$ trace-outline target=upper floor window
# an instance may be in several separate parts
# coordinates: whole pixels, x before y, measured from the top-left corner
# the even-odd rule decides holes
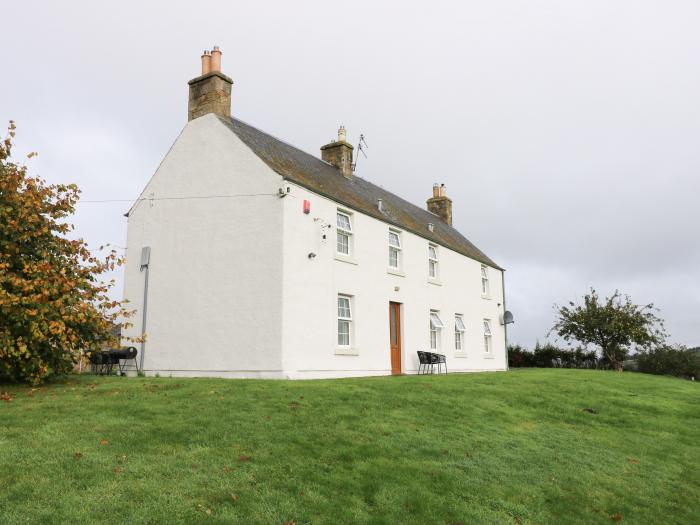
[[[428,261],[429,277],[437,280],[438,274],[438,261],[437,246],[430,244],[428,247]]]
[[[339,211],[337,214],[337,253],[345,255],[351,255],[352,237],[352,227],[350,215]]]
[[[389,267],[395,269],[399,269],[401,262],[401,251],[402,249],[401,244],[400,233],[396,231],[389,230]]]
[[[491,354],[492,348],[492,343],[491,322],[487,319],[483,319],[484,335],[484,350],[486,354]]]
[[[489,282],[488,267],[485,265],[481,265],[481,270],[482,292],[482,297],[489,297],[489,288],[490,290]]]
[[[436,350],[440,348],[440,337],[443,324],[441,320],[437,311],[431,310],[430,315],[430,350]]]
[[[351,297],[342,295],[338,295],[337,302],[337,338],[338,346],[348,347],[351,346],[352,322]]]
[[[464,333],[466,330],[462,314],[455,314],[455,351],[463,351]]]

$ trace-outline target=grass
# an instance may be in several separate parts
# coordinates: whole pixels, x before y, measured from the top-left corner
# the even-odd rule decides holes
[[[0,402],[0,524],[21,523],[159,523],[330,524],[583,523],[699,523],[700,393],[697,383],[642,374],[570,370],[527,370],[505,373],[310,381],[289,381],[71,377],[35,390],[17,386],[0,387],[15,398]]]

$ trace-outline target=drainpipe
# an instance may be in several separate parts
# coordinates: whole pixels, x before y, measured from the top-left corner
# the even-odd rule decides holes
[[[149,277],[150,255],[151,248],[148,246],[142,247],[140,271],[145,271],[142,320],[142,336],[140,355],[140,369],[143,374],[144,368],[145,347],[146,345],[145,339],[147,319],[147,309],[148,287]]]

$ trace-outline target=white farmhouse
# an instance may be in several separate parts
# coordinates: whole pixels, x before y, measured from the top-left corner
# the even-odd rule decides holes
[[[230,116],[232,80],[220,72],[220,51],[216,48],[202,57],[202,75],[189,82],[189,120],[129,213],[124,296],[138,315],[125,336],[148,335],[140,350],[143,367],[147,374],[244,378],[318,378],[417,373],[419,349],[446,355],[448,371],[503,370],[507,368],[503,270],[452,227],[452,204],[443,186],[434,186],[426,211],[353,174],[353,150],[341,127],[337,141],[323,146],[319,159]]]

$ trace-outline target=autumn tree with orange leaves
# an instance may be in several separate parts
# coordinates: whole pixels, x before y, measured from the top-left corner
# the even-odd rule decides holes
[[[50,375],[70,371],[83,353],[100,349],[104,344],[115,344],[109,331],[118,319],[125,314],[122,303],[111,299],[108,293],[115,281],[104,282],[102,276],[123,262],[113,249],[98,258],[89,251],[87,244],[81,239],[69,239],[68,235],[74,228],[69,222],[79,198],[80,190],[73,184],[47,184],[42,178],[29,176],[27,165],[14,162],[11,156],[16,125],[11,120],[7,136],[0,145],[0,381],[19,381],[37,384]],[[36,155],[30,152],[28,159]]]

